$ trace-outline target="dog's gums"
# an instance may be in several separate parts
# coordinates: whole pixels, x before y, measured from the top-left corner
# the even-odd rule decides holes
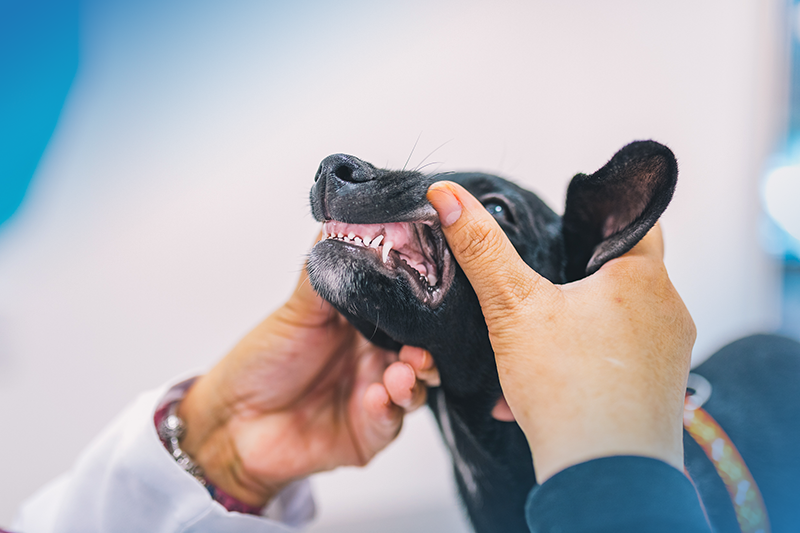
[[[424,223],[399,222],[380,224],[352,224],[328,219],[323,225],[323,239],[317,246],[345,247],[340,253],[353,252],[362,256],[365,261],[370,261],[373,269],[394,280],[400,275],[414,293],[415,297],[422,303],[434,309],[441,303],[453,277],[452,257],[446,245],[441,231],[434,222]]]

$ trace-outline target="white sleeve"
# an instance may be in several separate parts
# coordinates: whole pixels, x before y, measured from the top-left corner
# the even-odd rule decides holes
[[[199,533],[223,531],[234,533],[272,533],[297,531],[297,527],[305,525],[314,517],[314,506],[309,483],[305,480],[292,484],[274,499],[261,517],[228,511],[211,497],[206,489],[178,465],[159,440],[153,420],[156,408],[171,388],[165,387],[140,396],[96,438],[80,456],[71,470],[42,489],[23,504],[11,530],[20,533],[178,533]]]

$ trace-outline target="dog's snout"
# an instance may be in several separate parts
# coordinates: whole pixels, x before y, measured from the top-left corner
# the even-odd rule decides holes
[[[332,178],[351,183],[361,183],[374,180],[377,176],[376,170],[372,165],[352,156],[344,154],[336,154],[327,157],[322,162],[315,178],[315,182],[323,175],[326,179]]]

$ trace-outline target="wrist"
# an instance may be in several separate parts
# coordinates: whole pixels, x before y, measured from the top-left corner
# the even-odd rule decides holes
[[[236,442],[225,428],[221,427],[209,435],[207,439],[194,448],[189,448],[185,450],[203,470],[206,480],[215,487],[234,499],[247,505],[258,508],[263,508],[289,483],[273,482],[252,475],[237,450]]]
[[[202,469],[204,477],[215,489],[219,489],[223,494],[249,506],[262,509],[288,483],[270,482],[251,475],[238,452],[236,441],[230,430],[231,410],[225,406],[212,383],[212,377],[207,375],[199,379],[189,390],[178,406],[176,414],[182,420],[185,429],[180,441],[182,450]]]
[[[537,430],[525,431],[532,453],[537,482],[541,483],[555,474],[571,466],[595,459],[616,456],[639,456],[657,459],[669,464],[679,470],[683,469],[682,425],[680,419],[664,421],[660,424],[648,423],[653,421],[644,421],[640,424],[627,424],[612,415],[603,419],[599,417],[589,420],[571,420],[568,424],[557,421],[544,427],[537,425]]]
[[[617,388],[611,391],[598,391],[590,395],[591,401],[583,397],[579,401],[570,394],[560,396],[552,392],[546,397],[530,394],[523,404],[529,409],[520,409],[516,419],[526,436],[532,453],[537,479],[540,483],[565,468],[594,459],[613,456],[640,456],[658,459],[681,470],[683,466],[683,442],[682,405],[676,402],[673,409],[671,398],[658,404],[648,398],[629,394]]]

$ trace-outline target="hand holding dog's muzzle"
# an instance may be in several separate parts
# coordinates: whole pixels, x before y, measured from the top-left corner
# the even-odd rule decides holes
[[[562,469],[593,458],[614,455],[639,455],[659,458],[678,468],[683,468],[682,421],[684,394],[695,333],[694,323],[666,274],[660,230],[657,226],[628,253],[603,265],[594,275],[557,287],[525,265],[495,220],[477,200],[455,182],[437,182],[428,190],[428,198],[439,214],[450,249],[476,292],[487,324],[503,391],[511,411],[528,438],[539,483]]]
[[[214,485],[243,502],[253,506],[263,506],[288,483],[311,474],[345,465],[364,465],[398,435],[405,414],[425,403],[426,391],[422,377],[433,370],[413,356],[420,350],[406,346],[399,355],[371,344],[342,316],[314,292],[304,272],[291,298],[239,342],[227,356],[194,384],[179,407],[179,414],[186,424],[187,431],[180,446],[205,470],[206,476]]]

